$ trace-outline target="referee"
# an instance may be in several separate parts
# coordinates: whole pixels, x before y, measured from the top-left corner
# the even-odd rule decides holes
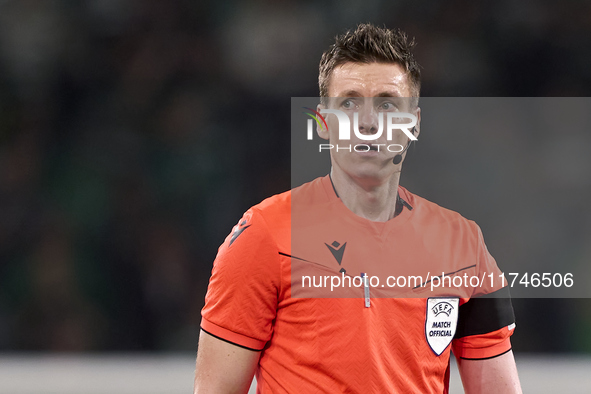
[[[398,184],[407,147],[420,134],[420,71],[411,51],[413,45],[403,32],[363,24],[339,37],[324,53],[320,62],[319,83],[321,100],[316,112],[327,118],[316,128],[319,136],[335,147],[339,142],[339,120],[334,111],[350,114],[355,131],[348,142],[366,149],[331,149],[331,173],[283,194],[272,196],[247,211],[220,247],[213,268],[203,311],[195,377],[194,393],[246,393],[255,374],[259,393],[448,393],[450,353],[455,355],[466,393],[521,393],[510,339],[515,327],[512,305],[504,287],[498,283],[431,292],[428,287],[418,286],[404,297],[380,296],[377,289],[368,289],[367,275],[385,284],[387,275],[394,273],[411,277],[426,275],[427,271],[486,278],[502,275],[484,243],[480,229],[474,222],[415,195]],[[321,289],[316,298],[303,279],[319,287],[316,278],[361,278],[362,288],[343,289],[337,296],[326,296],[328,289]],[[416,121],[409,133],[395,132],[388,141],[378,114],[391,111],[411,114]],[[396,150],[383,149],[388,143],[401,147]]]

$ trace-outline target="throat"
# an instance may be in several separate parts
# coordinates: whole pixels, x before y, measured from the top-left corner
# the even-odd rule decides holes
[[[403,209],[403,205],[400,201],[398,195],[398,179],[392,179],[388,182],[370,187],[365,187],[361,184],[352,180],[348,182],[346,179],[341,180],[333,178],[331,173],[331,181],[336,194],[347,208],[355,214],[372,221],[381,222],[385,222],[395,217],[401,213]]]

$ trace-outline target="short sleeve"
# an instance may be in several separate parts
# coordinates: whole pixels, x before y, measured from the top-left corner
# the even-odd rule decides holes
[[[502,280],[502,273],[494,259],[486,247],[482,233],[479,227],[475,224],[477,232],[477,272],[482,281],[481,285],[475,288],[472,297],[460,306],[457,329],[452,345],[452,349],[456,357],[467,359],[485,359],[495,357],[507,352],[511,349],[510,337],[513,333],[515,326],[515,318],[510,295],[506,280]]]
[[[510,337],[513,333],[516,324],[512,324],[488,333],[457,338],[452,341],[452,351],[457,358],[478,360],[491,358],[499,356],[511,350],[511,346]]]
[[[495,260],[488,250],[486,246],[482,232],[479,226],[474,223],[472,224],[476,227],[477,235],[477,274],[481,281],[481,285],[475,288],[472,297],[483,296],[497,291],[507,284],[507,281],[503,279],[503,273],[499,268]]]
[[[202,314],[201,328],[206,332],[225,341],[253,350],[262,350],[271,337],[273,330],[273,321],[276,317],[277,301],[280,283],[280,270],[278,249],[264,219],[259,211],[252,209],[247,211],[220,247],[214,263]]]

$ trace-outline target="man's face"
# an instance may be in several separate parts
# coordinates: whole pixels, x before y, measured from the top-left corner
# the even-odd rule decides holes
[[[344,171],[353,178],[369,178],[384,179],[399,171],[401,164],[394,165],[392,160],[399,150],[408,143],[409,139],[401,130],[395,129],[392,134],[392,140],[387,140],[386,125],[386,112],[402,112],[413,113],[420,121],[420,109],[412,106],[412,94],[409,82],[403,67],[397,64],[369,63],[346,63],[333,70],[328,88],[327,109],[339,109],[349,115],[351,126],[351,139],[338,141],[339,124],[335,115],[327,115],[328,133],[324,130],[318,131],[321,137],[327,139],[335,148],[331,150],[331,162],[335,169]],[[358,125],[360,134],[365,135],[377,134],[379,126],[379,116],[382,117],[383,133],[378,139],[369,141],[360,139],[353,131],[354,123],[353,113],[358,112]],[[371,145],[371,150],[364,152],[358,152],[342,149],[336,150],[336,146],[343,147],[354,146],[359,144]],[[396,120],[401,123],[407,123],[411,119],[406,118]],[[415,136],[418,136],[419,125],[417,120]],[[363,146],[358,150],[365,150]],[[386,148],[390,145],[390,151]]]

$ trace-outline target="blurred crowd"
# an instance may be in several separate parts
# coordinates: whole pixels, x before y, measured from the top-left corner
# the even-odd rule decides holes
[[[184,0],[0,0],[0,350],[101,351],[155,350],[160,351],[195,351],[203,300],[217,248],[246,209],[270,195],[290,189],[289,97],[317,96],[317,69],[320,56],[335,35],[364,21],[404,29],[417,39],[416,56],[423,69],[423,96],[588,96],[591,88],[591,2],[499,1],[486,4],[464,0],[447,2],[355,1]],[[538,343],[547,337],[522,338],[523,350],[591,351],[587,332],[591,327],[591,303],[578,299],[566,310],[582,313],[563,317],[556,327],[572,336],[558,344]],[[530,326],[543,311],[565,311],[563,300],[549,300],[544,306],[521,299],[515,306]],[[572,214],[583,234],[591,234],[590,224]],[[563,147],[566,155],[583,146],[578,139]],[[571,174],[577,185],[588,171]],[[530,132],[523,146],[537,137]],[[568,218],[551,216],[559,224]],[[435,160],[422,165],[437,167]]]

